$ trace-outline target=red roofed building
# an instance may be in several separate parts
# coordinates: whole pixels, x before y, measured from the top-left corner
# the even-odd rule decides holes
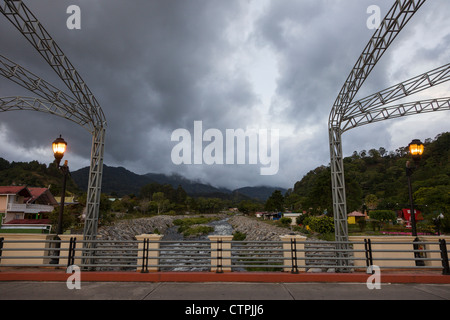
[[[348,224],[356,224],[359,218],[360,219],[367,219],[368,217],[366,213],[359,212],[357,211],[353,211],[347,215],[347,218]]]
[[[0,186],[0,213],[2,216],[2,224],[7,224],[15,220],[21,220],[23,225],[24,220],[35,220],[39,218],[39,214],[52,212],[57,203],[57,202],[51,193],[47,188],[29,188],[25,186]],[[30,217],[34,219],[25,219]]]

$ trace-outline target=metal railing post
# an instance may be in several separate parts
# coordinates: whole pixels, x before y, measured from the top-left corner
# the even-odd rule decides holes
[[[283,263],[285,266],[282,270],[285,272],[293,271],[296,273],[306,271],[305,267],[299,267],[298,260],[302,260],[305,262],[302,264],[306,264],[305,247],[304,241],[306,240],[306,237],[298,235],[289,234],[289,235],[280,236],[282,243],[283,259]]]
[[[223,255],[222,246],[222,241],[223,240],[219,239],[217,241],[216,252],[217,250],[217,255],[216,260],[217,258],[217,264],[216,273],[223,273],[223,260],[222,253]]]
[[[232,272],[232,263],[231,254],[232,240],[233,236],[229,235],[209,235],[208,238],[210,242],[210,258],[211,272],[221,273],[226,272]]]
[[[74,265],[74,260],[76,245],[76,239],[75,237],[71,237],[70,239],[68,255],[67,266],[68,267],[72,265]]]
[[[144,273],[149,272],[155,272],[159,271],[160,253],[160,242],[163,235],[153,234],[143,234],[135,236],[135,237],[138,242],[138,259],[142,259],[142,263],[140,268],[138,262],[136,265],[137,271],[140,271]]]
[[[142,258],[142,264],[141,273],[149,273],[148,266],[149,248],[149,240],[150,239],[147,238],[143,239]]]
[[[297,251],[296,240],[295,238],[291,238],[291,256],[292,264],[291,273],[296,274],[298,274],[299,273],[297,259]]]
[[[439,243],[441,254],[441,258],[443,269],[443,275],[450,275],[450,270],[448,254],[446,241],[445,239],[441,239],[440,238]]]
[[[369,267],[373,265],[373,257],[372,252],[371,239],[364,239],[365,254],[366,260],[366,266]]]
[[[4,237],[1,237],[0,240],[0,265],[1,263],[1,259],[3,251]]]

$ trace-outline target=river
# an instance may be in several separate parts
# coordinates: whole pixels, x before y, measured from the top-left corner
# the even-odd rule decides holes
[[[211,258],[210,244],[208,240],[208,235],[232,235],[233,231],[233,227],[228,222],[229,218],[224,218],[224,219],[213,221],[207,224],[209,226],[214,227],[214,231],[206,235],[186,238],[176,230],[179,228],[176,226],[170,228],[166,231],[162,240],[160,255],[160,264],[165,266],[160,268],[161,271],[206,271],[210,270],[210,256]]]

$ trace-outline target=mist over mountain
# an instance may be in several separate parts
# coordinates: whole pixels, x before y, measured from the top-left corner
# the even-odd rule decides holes
[[[168,175],[156,173],[149,173],[141,175],[132,172],[123,167],[112,167],[104,165],[103,169],[102,186],[102,193],[111,194],[115,194],[118,196],[122,196],[130,194],[134,194],[138,195],[142,187],[150,183],[169,184],[176,188],[180,186],[184,189],[189,196],[220,197],[218,198],[237,197],[255,199],[265,201],[275,190],[279,190],[285,194],[286,189],[275,187],[263,186],[251,187],[249,186],[233,190],[217,187],[197,181],[190,180],[180,175],[176,174]],[[85,167],[70,173],[74,181],[82,190],[86,191],[88,183],[89,171],[89,167]]]

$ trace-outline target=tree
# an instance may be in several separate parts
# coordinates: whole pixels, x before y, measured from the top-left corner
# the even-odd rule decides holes
[[[395,212],[394,211],[386,210],[374,210],[369,213],[371,219],[380,221],[382,222],[395,221],[397,217]]]
[[[70,206],[65,206],[63,211],[62,224],[62,228],[63,232],[72,226],[76,221],[76,220],[69,207]],[[58,206],[49,214],[49,218],[52,224],[52,227],[53,231],[57,230],[59,220],[60,206]]]
[[[450,185],[439,185],[432,187],[422,187],[414,193],[414,197],[416,205],[421,205],[428,210],[432,212],[435,211],[441,213],[441,212],[450,213]]]
[[[272,194],[267,200],[265,206],[265,210],[268,211],[280,211],[278,212],[284,211],[284,198],[280,190],[275,190]]]
[[[289,195],[285,196],[285,206],[289,209],[293,211],[297,211],[301,209],[302,208],[302,204],[301,203],[302,197],[299,195],[295,193],[290,193]]]
[[[149,209],[151,205],[151,201],[148,199],[144,198],[139,201],[139,208],[142,214],[146,214]]]
[[[365,197],[365,203],[368,208],[368,209],[372,210],[376,209],[379,201],[378,200],[377,196],[373,194],[370,194]]]
[[[253,213],[259,210],[261,206],[261,205],[250,200],[243,200],[238,204],[238,208],[239,212],[246,214]]]
[[[179,185],[176,190],[175,193],[175,202],[178,204],[184,204],[187,198],[187,194],[183,188]]]
[[[157,213],[159,214],[163,212],[168,204],[170,203],[169,200],[166,199],[164,193],[162,192],[157,192],[153,194],[152,199],[156,204],[157,206]]]

